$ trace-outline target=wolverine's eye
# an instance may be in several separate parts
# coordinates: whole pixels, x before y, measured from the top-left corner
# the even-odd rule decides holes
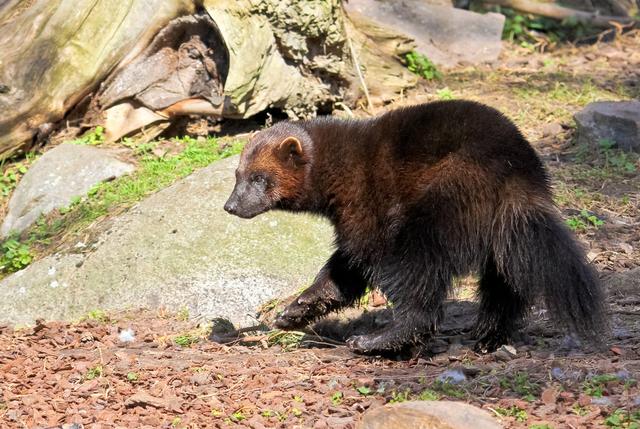
[[[259,187],[266,187],[267,182],[265,177],[259,174],[255,174],[251,176],[251,183]]]

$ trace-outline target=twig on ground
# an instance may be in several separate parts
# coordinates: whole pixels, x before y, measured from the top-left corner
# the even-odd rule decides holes
[[[373,106],[365,80],[361,70],[357,55],[351,39],[348,32],[345,32],[347,41],[356,71],[361,85],[367,101],[368,108],[372,111]]]

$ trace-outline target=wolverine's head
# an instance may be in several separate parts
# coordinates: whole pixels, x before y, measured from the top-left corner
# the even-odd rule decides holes
[[[259,132],[252,137],[242,152],[239,165],[236,171],[236,183],[231,195],[225,204],[224,208],[228,213],[236,215],[242,218],[251,218],[273,208],[293,208],[300,197],[303,193],[304,185],[311,159],[311,139],[304,129],[292,122],[282,122],[268,129]]]

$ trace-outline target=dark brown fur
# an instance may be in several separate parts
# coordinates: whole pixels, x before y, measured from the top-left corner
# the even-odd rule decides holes
[[[394,322],[380,332],[350,339],[351,347],[360,351],[395,349],[425,339],[437,329],[443,301],[450,291],[453,278],[477,271],[481,277],[479,292],[481,307],[477,330],[480,348],[494,348],[509,340],[518,322],[526,316],[535,298],[541,295],[554,315],[575,331],[592,337],[604,327],[602,294],[594,270],[586,264],[584,255],[557,215],[543,164],[516,127],[496,110],[474,102],[454,101],[420,105],[392,111],[374,119],[345,121],[329,117],[299,122],[284,122],[257,134],[247,146],[241,158],[236,187],[225,208],[241,217],[252,217],[271,208],[310,212],[328,217],[335,227],[337,249],[309,289],[285,310],[276,323],[283,328],[298,328],[333,310],[353,303],[371,282],[377,285],[394,304]],[[251,185],[254,177],[262,177],[258,186]]]

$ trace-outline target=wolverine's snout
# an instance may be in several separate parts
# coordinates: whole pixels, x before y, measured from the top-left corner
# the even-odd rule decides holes
[[[240,180],[236,184],[230,196],[224,206],[224,210],[233,215],[246,219],[252,218],[266,211],[270,208],[268,199],[262,191],[252,186],[244,180]]]
[[[237,214],[237,201],[233,198],[234,196],[233,194],[227,201],[224,206],[224,210],[230,214],[235,215]]]

